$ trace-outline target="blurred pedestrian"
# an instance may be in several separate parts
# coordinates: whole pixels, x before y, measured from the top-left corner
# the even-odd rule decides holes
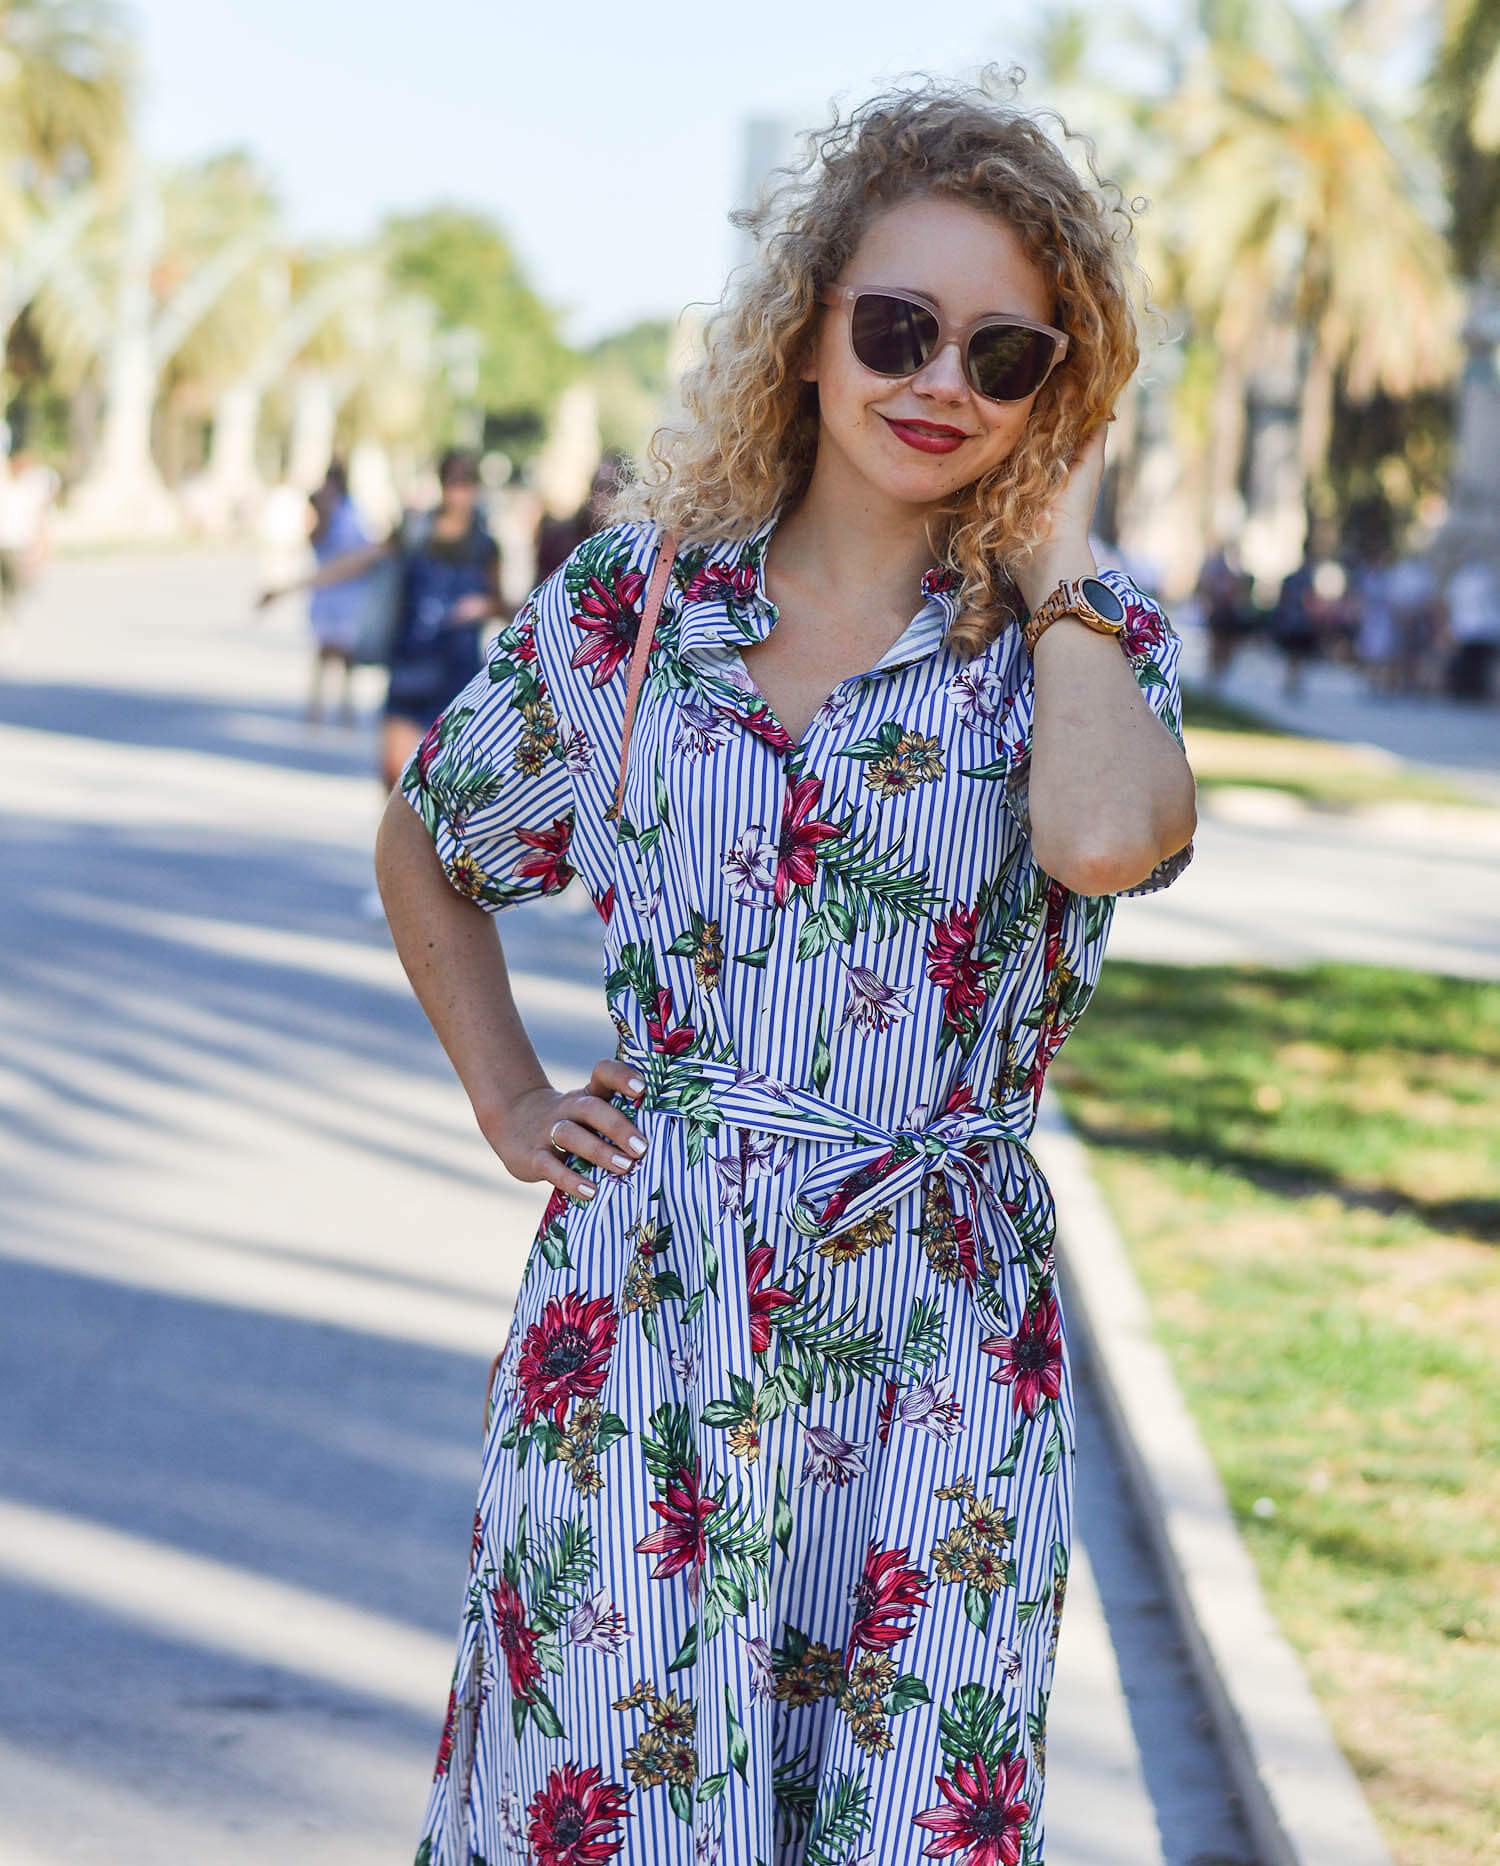
[[[262,593],[262,605],[301,589],[322,591],[365,575],[386,556],[398,559],[394,621],[388,651],[389,676],[382,720],[379,772],[383,790],[389,791],[431,724],[482,665],[481,642],[485,623],[510,614],[499,590],[500,553],[479,509],[480,477],[473,453],[451,448],[437,467],[440,499],[437,509],[413,522],[404,520],[389,538],[333,558],[312,575]]]
[[[10,448],[0,460],[0,619],[12,616],[21,594],[35,582],[50,555],[52,513],[59,485],[57,473],[21,448]]]
[[[1392,568],[1389,552],[1382,548],[1370,551],[1356,566],[1351,581],[1358,614],[1354,653],[1372,695],[1388,696],[1395,690],[1396,666],[1400,643],[1396,618],[1391,598]]]
[[[1392,613],[1396,637],[1393,688],[1402,694],[1423,691],[1429,687],[1429,668],[1438,633],[1440,604],[1437,579],[1430,563],[1421,555],[1407,554],[1391,566],[1386,593]]]
[[[339,723],[353,723],[353,655],[370,591],[368,574],[313,588],[309,604],[309,623],[316,642],[306,717],[309,723],[318,724],[323,716],[325,682],[329,674],[341,675]],[[340,461],[330,463],[321,486],[309,497],[312,510],[311,545],[320,568],[367,546],[371,542],[349,495],[346,470]]]
[[[1444,677],[1445,690],[1453,699],[1474,702],[1491,698],[1494,663],[1500,642],[1500,587],[1494,569],[1486,559],[1472,558],[1461,565],[1449,579],[1446,591],[1450,653]]]
[[[1227,541],[1218,547],[1202,565],[1196,589],[1209,639],[1209,678],[1217,683],[1227,676],[1236,654],[1252,627],[1251,580],[1238,563],[1237,551]]]
[[[552,573],[582,542],[602,525],[622,482],[623,456],[611,451],[605,453],[593,474],[588,495],[583,505],[573,515],[560,519],[544,516],[538,529],[536,574],[539,581]]]
[[[1112,411],[1138,361],[1127,250],[1106,207],[1039,123],[983,92],[932,83],[874,100],[813,139],[822,164],[792,184],[791,226],[738,272],[683,396],[690,416],[658,442],[658,467],[528,600],[489,664],[420,746],[382,820],[376,863],[397,949],[496,1153],[515,1177],[552,1185],[489,1394],[458,1661],[417,1858],[445,1866],[525,1852],[541,1866],[913,1860],[917,1852],[988,1866],[1043,1859],[1043,1727],[1068,1564],[1075,1416],[1052,1256],[1053,1201],[1027,1144],[1047,1069],[1091,993],[1117,894],[1165,887],[1187,862],[1193,783],[1179,740],[1178,640],[1154,602],[1088,548]],[[560,892],[577,877],[598,909],[615,1048],[575,1091],[555,1089],[526,1035],[489,914]],[[955,1764],[938,1756],[938,1721],[962,1734]]]
[[[1317,588],[1317,565],[1310,556],[1284,579],[1271,620],[1270,639],[1283,658],[1283,697],[1293,701],[1301,696],[1306,663],[1317,654],[1319,643],[1318,621],[1320,604]]]

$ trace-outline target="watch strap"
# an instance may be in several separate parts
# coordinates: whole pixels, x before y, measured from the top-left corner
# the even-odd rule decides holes
[[[1124,633],[1123,621],[1114,621],[1099,612],[1084,593],[1082,585],[1087,579],[1063,580],[1029,618],[1023,627],[1023,640],[1028,654],[1034,655],[1036,642],[1051,624],[1065,617],[1074,617],[1096,632],[1122,638]]]

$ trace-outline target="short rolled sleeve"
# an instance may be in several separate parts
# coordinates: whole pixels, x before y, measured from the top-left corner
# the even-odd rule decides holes
[[[1179,676],[1181,641],[1160,608],[1121,571],[1103,569],[1097,574],[1120,598],[1127,611],[1122,645],[1136,680],[1154,714],[1182,745],[1182,704]],[[1028,663],[1021,689],[1005,723],[1004,741],[1008,766],[1005,784],[1006,804],[1026,834],[1030,835],[1029,788],[1035,679]],[[1120,899],[1154,893],[1171,884],[1193,860],[1192,841],[1163,860],[1140,884],[1120,892]]]
[[[492,913],[534,898],[561,893],[575,876],[572,847],[576,816],[573,774],[538,651],[537,612],[539,590],[493,641],[488,663],[445,709],[405,768],[399,788],[425,824],[454,889]]]

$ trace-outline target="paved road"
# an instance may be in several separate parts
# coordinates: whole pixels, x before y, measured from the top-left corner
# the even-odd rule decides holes
[[[0,1866],[150,1866],[189,1858],[201,1866],[364,1866],[408,1859],[431,1762],[463,1579],[486,1364],[501,1338],[541,1195],[507,1181],[482,1144],[384,937],[356,914],[377,807],[365,733],[310,735],[296,721],[302,650],[292,620],[247,623],[248,565],[191,557],[66,565],[0,655],[0,862],[0,1354],[7,1418],[0,1467]],[[1086,1382],[1082,1390],[1081,1553],[1065,1619],[1050,1739],[1049,1866],[1218,1866],[1250,1858]],[[614,1043],[597,988],[597,923],[589,904],[565,899],[510,913],[505,938],[527,1022],[554,1080],[578,1080]]]
[[[1351,818],[1307,809],[1284,795],[1240,791],[1233,799],[1204,796],[1195,862],[1169,891],[1120,905],[1110,949],[1117,956],[1184,964],[1249,961],[1296,965],[1331,957],[1484,978],[1500,977],[1500,809],[1426,811],[1402,804]],[[1441,701],[1372,699],[1355,673],[1332,665],[1311,668],[1302,701],[1279,700],[1279,669],[1269,653],[1250,649],[1237,662],[1224,692],[1302,730],[1365,743],[1425,765],[1482,799],[1500,806],[1500,707],[1473,708]],[[1205,659],[1198,634],[1188,632],[1183,660],[1185,674],[1201,674]]]

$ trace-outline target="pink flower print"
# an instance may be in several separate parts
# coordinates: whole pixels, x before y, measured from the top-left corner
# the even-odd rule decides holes
[[[632,652],[639,624],[637,609],[647,579],[640,572],[624,572],[616,575],[611,589],[596,576],[591,576],[580,598],[578,612],[571,617],[574,626],[585,632],[585,638],[574,650],[570,664],[575,668],[591,666],[590,684],[597,688],[607,683]]]
[[[697,571],[686,587],[685,596],[690,601],[721,601],[727,604],[748,602],[754,595],[758,584],[754,564],[744,563],[739,564],[707,563]]]

